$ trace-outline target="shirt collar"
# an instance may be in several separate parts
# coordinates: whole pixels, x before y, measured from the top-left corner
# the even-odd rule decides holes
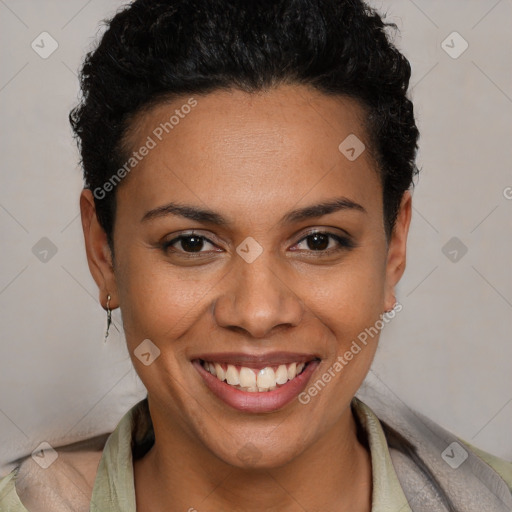
[[[136,506],[133,467],[133,460],[137,452],[144,452],[154,440],[154,434],[148,406],[147,397],[133,406],[122,418],[106,442],[95,479],[90,508],[90,512],[136,512]],[[360,426],[366,435],[371,454],[373,490],[372,495],[372,512],[411,512],[410,508],[392,463],[385,435],[379,420],[370,408],[354,396],[352,403],[352,407]]]

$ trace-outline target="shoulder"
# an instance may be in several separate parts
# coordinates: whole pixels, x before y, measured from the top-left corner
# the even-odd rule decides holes
[[[430,488],[428,496],[435,502],[445,502],[453,504],[455,510],[512,510],[512,463],[477,448],[423,415],[392,397],[374,398],[370,395],[371,406],[384,431],[387,447],[404,493],[411,500],[418,495],[417,477],[426,482],[422,490],[422,500],[426,495],[426,490]]]
[[[21,503],[16,493],[15,484],[16,469],[15,469],[0,479],[0,510],[7,512],[26,512],[26,508]]]
[[[512,462],[496,456],[482,450],[474,446],[463,439],[458,439],[478,457],[490,466],[505,482],[511,491],[512,493]]]
[[[0,480],[0,510],[8,512],[48,512],[88,512],[97,469],[102,456],[104,446],[109,434],[105,434],[76,443],[46,450],[39,459],[37,455],[24,457],[12,472]]]

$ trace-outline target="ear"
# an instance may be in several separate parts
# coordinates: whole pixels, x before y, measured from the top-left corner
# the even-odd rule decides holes
[[[107,240],[107,236],[104,230],[99,223],[97,217],[93,194],[88,188],[81,191],[80,202],[80,206],[82,226],[84,235],[87,259],[90,271],[99,289],[99,294],[100,302],[105,310],[106,308],[107,296],[111,295],[110,309],[118,308],[118,296],[111,251]]]
[[[394,289],[401,278],[404,272],[406,264],[406,250],[407,238],[411,219],[412,205],[412,196],[408,189],[403,195],[400,206],[395,225],[389,241],[386,268],[385,301],[385,310],[390,310],[396,302],[395,293]]]

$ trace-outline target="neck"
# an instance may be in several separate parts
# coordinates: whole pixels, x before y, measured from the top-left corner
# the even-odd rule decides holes
[[[135,488],[138,512],[161,511],[188,511],[211,512],[221,510],[241,510],[245,512],[268,511],[295,512],[307,510],[371,511],[372,478],[370,454],[366,447],[358,440],[358,426],[349,406],[337,423],[313,445],[285,465],[275,468],[253,469],[242,469],[228,464],[218,458],[197,441],[186,435],[177,435],[176,425],[167,425],[159,420],[164,418],[152,418],[155,432],[155,443],[143,458],[134,461]]]

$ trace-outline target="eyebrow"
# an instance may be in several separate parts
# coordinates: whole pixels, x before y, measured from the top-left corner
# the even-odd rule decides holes
[[[194,221],[226,227],[231,226],[231,222],[220,214],[210,210],[190,205],[171,203],[147,211],[140,221],[145,222],[154,219],[171,215],[183,217]],[[283,224],[288,224],[319,217],[339,211],[346,210],[355,210],[363,213],[367,213],[366,209],[361,205],[345,197],[340,197],[317,204],[293,210],[285,214],[278,223]]]

